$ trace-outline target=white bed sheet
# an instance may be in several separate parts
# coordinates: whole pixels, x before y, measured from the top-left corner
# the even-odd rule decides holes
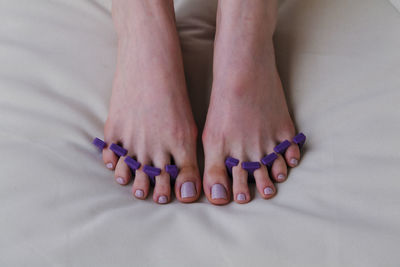
[[[130,195],[130,187],[118,186],[90,143],[93,136],[102,136],[102,128],[106,117],[115,62],[116,42],[111,19],[109,1],[60,1],[0,0],[0,266],[400,266],[400,196],[399,191],[400,135],[400,14],[388,1],[364,0],[286,0],[281,2],[279,21],[275,39],[279,67],[298,129],[305,132],[309,140],[300,167],[292,170],[288,181],[278,186],[279,193],[274,199],[266,201],[257,196],[247,205],[230,204],[223,207],[211,206],[203,196],[197,204],[185,205],[175,201],[162,207],[151,200],[137,201]],[[216,1],[190,0],[175,2],[189,90],[198,124],[204,123],[210,84]]]

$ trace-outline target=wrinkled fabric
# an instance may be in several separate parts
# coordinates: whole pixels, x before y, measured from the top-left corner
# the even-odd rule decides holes
[[[398,248],[400,237],[400,182],[399,178],[400,148],[400,15],[389,1],[361,0],[296,0],[285,0],[280,3],[278,25],[275,36],[277,62],[297,129],[307,134],[308,139],[300,166],[291,170],[288,181],[277,186],[279,194],[268,202],[257,195],[254,185],[250,186],[254,200],[244,206],[234,203],[221,207],[210,205],[204,196],[196,204],[181,204],[175,199],[168,205],[157,205],[150,197],[145,201],[136,200],[131,194],[131,186],[122,187],[115,183],[112,173],[104,167],[100,156],[90,142],[94,136],[103,137],[102,129],[106,118],[116,60],[116,38],[110,14],[110,1],[58,1],[2,0],[0,4],[0,260],[0,266],[398,266],[400,259]],[[212,63],[216,0],[182,0],[175,3],[188,87],[197,124],[204,124],[212,77]]]

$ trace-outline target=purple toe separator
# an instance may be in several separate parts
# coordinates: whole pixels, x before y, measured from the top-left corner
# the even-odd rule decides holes
[[[155,185],[155,176],[157,176],[161,174],[161,169],[154,167],[146,165],[143,168],[143,172],[145,172],[149,177],[150,181],[152,185]]]
[[[248,176],[248,181],[249,183],[253,183],[255,182],[253,174],[255,170],[259,169],[261,166],[262,165],[258,162],[242,162],[241,167],[247,171],[249,175]]]
[[[279,154],[284,154],[287,149],[291,144],[290,141],[286,140],[285,140],[274,148],[274,151]]]
[[[92,144],[96,146],[99,150],[103,150],[106,146],[106,143],[102,140],[96,137],[92,142]]]
[[[261,160],[262,163],[266,166],[270,168],[271,168],[274,161],[278,158],[277,154],[273,153],[271,153],[269,154],[263,158]]]
[[[252,175],[254,171],[260,168],[261,166],[262,165],[258,162],[242,162],[242,168],[249,172],[250,175]]]
[[[293,142],[297,144],[301,150],[301,148],[302,148],[306,140],[306,135],[305,137],[304,133],[301,132],[293,138]]]
[[[165,170],[170,176],[171,185],[172,184],[174,184],[179,172],[179,170],[177,166],[175,165],[167,165],[165,166]]]
[[[225,164],[228,170],[230,175],[232,174],[232,168],[238,165],[239,164],[239,160],[235,158],[231,157],[228,157],[225,162]]]
[[[110,150],[111,150],[117,155],[121,157],[121,156],[125,156],[127,154],[127,150],[118,145],[113,143],[112,145],[111,143]]]
[[[141,164],[142,163],[137,162],[137,161],[130,157],[126,157],[125,160],[124,160],[127,165],[134,171],[135,171],[140,168]]]

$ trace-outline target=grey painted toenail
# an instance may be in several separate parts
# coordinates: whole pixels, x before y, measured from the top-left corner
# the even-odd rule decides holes
[[[118,177],[116,180],[120,185],[121,183],[121,185],[125,183],[123,178],[122,177]]]
[[[181,189],[181,197],[184,198],[190,198],[195,196],[196,195],[196,191],[195,184],[192,182],[186,182],[182,184]]]
[[[298,164],[298,160],[294,158],[293,157],[290,161],[291,164],[295,166]]]
[[[158,203],[163,204],[167,203],[167,197],[165,196],[160,196],[158,199]]]
[[[113,164],[111,163],[107,163],[106,166],[108,169],[112,169],[113,168]]]
[[[273,190],[271,187],[267,187],[264,189],[264,193],[265,195],[269,195],[273,194],[274,191]]]
[[[225,199],[227,198],[227,194],[224,186],[220,184],[214,184],[211,189],[211,198],[214,199]]]
[[[245,194],[241,193],[237,195],[237,200],[242,201],[246,200],[246,198]]]
[[[283,180],[287,177],[283,174],[279,174],[277,178],[279,179],[277,180]]]
[[[145,193],[141,190],[139,189],[135,191],[135,196],[139,198],[143,198],[144,194]]]

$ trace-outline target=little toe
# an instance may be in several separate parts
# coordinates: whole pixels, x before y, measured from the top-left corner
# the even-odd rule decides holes
[[[248,184],[248,172],[242,168],[240,164],[239,165],[232,168],[233,186],[233,194],[235,202],[242,204],[246,203],[250,201],[250,194]]]
[[[282,155],[278,154],[278,157],[274,162],[271,169],[271,174],[274,181],[278,182],[282,182],[286,180],[287,178],[287,168],[285,160]]]
[[[170,186],[170,178],[169,174],[165,172],[162,168],[161,173],[161,174],[155,177],[155,185],[153,195],[153,200],[157,203],[161,204],[165,204],[169,202],[170,200],[171,187]]]
[[[175,192],[176,198],[180,201],[184,203],[188,203],[196,201],[200,197],[201,191],[201,184],[200,175],[197,166],[187,166],[185,167],[181,167],[177,178],[175,184]]]
[[[103,154],[103,159],[104,163],[108,169],[113,170],[115,169],[118,161],[118,157],[114,152],[109,149],[109,145],[108,146],[108,147],[104,149],[103,148],[102,156]],[[112,143],[108,143],[106,144],[111,144]]]
[[[132,175],[131,171],[127,164],[124,161],[125,157],[120,157],[115,168],[115,180],[118,184],[122,185],[126,185],[130,182]]]
[[[143,199],[147,198],[149,192],[150,182],[148,177],[143,171],[143,165],[141,168],[135,171],[135,177],[132,189],[132,193],[136,198],[140,199],[144,200]]]
[[[292,143],[285,153],[285,158],[287,165],[291,167],[295,167],[299,164],[300,156],[300,150],[298,145],[294,143]]]
[[[256,182],[256,186],[259,193],[264,199],[268,199],[273,197],[276,193],[276,189],[274,185],[269,176],[267,167],[263,165],[260,168],[254,171],[254,177]]]
[[[216,205],[223,205],[228,203],[230,199],[231,195],[229,188],[230,188],[230,183],[228,179],[228,175],[224,163],[215,164],[207,167],[207,161],[206,163],[206,169],[204,173],[203,188],[206,196],[209,202]]]

